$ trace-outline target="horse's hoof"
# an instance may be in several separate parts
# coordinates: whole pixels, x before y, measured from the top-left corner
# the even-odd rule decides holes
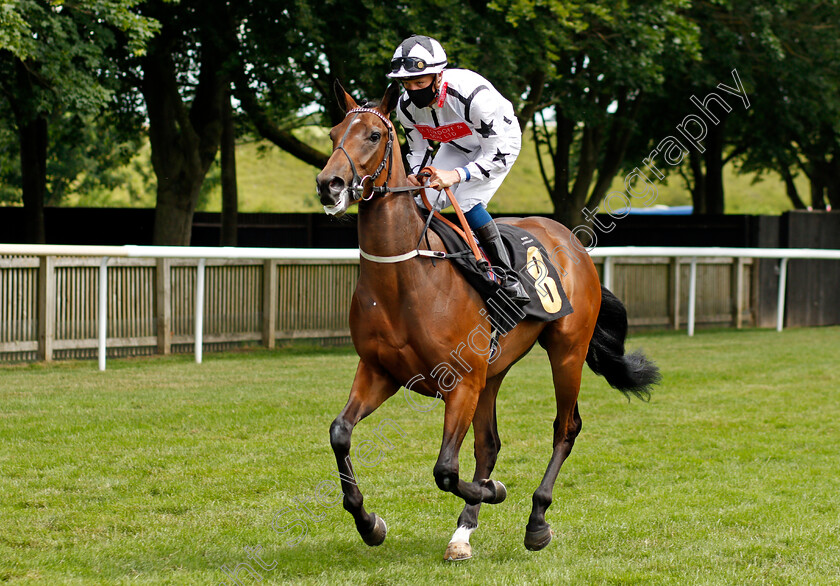
[[[494,493],[494,497],[490,500],[485,502],[489,504],[498,504],[502,502],[506,499],[507,494],[505,485],[501,482],[494,480],[485,480],[483,485]]]
[[[472,557],[471,545],[467,542],[450,542],[447,547],[444,557],[444,561],[461,561],[469,559]]]
[[[374,517],[375,521],[374,527],[372,531],[366,535],[362,535],[363,541],[369,546],[377,546],[382,544],[386,538],[387,528],[385,521],[374,513],[370,514]]]
[[[533,551],[538,551],[546,547],[552,541],[553,532],[548,524],[545,528],[535,531],[526,531],[524,542],[526,549]]]

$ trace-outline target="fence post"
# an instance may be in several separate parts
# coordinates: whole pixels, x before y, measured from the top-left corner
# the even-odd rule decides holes
[[[38,360],[50,362],[53,358],[53,348],[55,337],[56,305],[56,291],[55,266],[56,256],[44,256],[40,258],[38,284]]]
[[[106,367],[106,357],[107,351],[106,347],[107,335],[108,283],[107,269],[108,261],[108,257],[103,257],[100,262],[99,279],[98,337],[98,363],[100,371],[105,371]]]
[[[689,286],[688,319],[688,335],[693,337],[695,327],[696,305],[697,264],[697,257],[692,257],[690,265]]]
[[[278,296],[277,260],[273,259],[264,260],[263,279],[263,296],[262,329],[263,345],[272,350],[275,346]]]
[[[195,362],[201,365],[203,358],[203,339],[204,317],[204,308],[205,274],[206,259],[203,258],[198,261],[196,278],[195,295]]]
[[[670,282],[669,287],[671,294],[671,301],[670,305],[673,327],[674,330],[680,330],[680,297],[681,293],[680,286],[680,263],[678,257],[674,257],[670,263]]]
[[[735,272],[734,286],[733,293],[735,297],[733,307],[735,314],[735,325],[736,329],[741,329],[743,324],[743,300],[745,283],[743,274],[744,270],[744,260],[741,256],[733,259],[733,269]]]
[[[777,317],[776,330],[780,332],[783,330],[785,308],[786,286],[788,258],[781,258],[778,286],[777,311]]]
[[[612,292],[613,290],[613,259],[610,257],[605,257],[603,264],[603,286]]]
[[[158,258],[156,262],[155,300],[157,331],[157,350],[159,354],[167,355],[171,354],[172,324],[171,281],[171,274],[172,260],[164,258]]]

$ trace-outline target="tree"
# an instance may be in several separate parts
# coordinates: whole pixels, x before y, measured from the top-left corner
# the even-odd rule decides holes
[[[50,125],[60,121],[65,129],[94,118],[112,97],[107,80],[109,69],[104,53],[114,43],[114,30],[121,31],[127,38],[126,48],[136,53],[142,52],[144,44],[156,29],[155,21],[133,14],[130,9],[138,0],[93,0],[83,4],[41,0],[21,0],[14,5],[3,4],[0,10],[0,81],[0,89],[5,97],[19,142],[21,195],[24,205],[27,240],[31,242],[45,242],[43,208],[47,193],[47,163]]]
[[[817,209],[825,209],[827,199],[834,208],[840,206],[840,3],[834,2],[800,2],[784,3],[772,13],[777,42],[771,58],[762,63],[761,72],[756,81],[756,114],[740,127],[735,149],[743,151],[743,170],[761,173],[770,170],[777,172],[785,181],[787,192],[795,207],[802,209],[805,205],[793,182],[794,175],[801,171],[808,177],[811,185],[810,205]],[[771,112],[773,116],[758,116],[757,111]]]
[[[133,82],[142,94],[148,116],[152,163],[157,179],[157,196],[153,241],[157,245],[189,245],[194,214],[204,179],[218,152],[221,138],[223,105],[230,82],[225,64],[230,48],[228,39],[235,27],[230,8],[223,0],[201,2],[185,1],[177,4],[155,0],[144,3],[142,11],[162,23],[161,30],[148,44],[146,54],[128,67],[135,72]]]
[[[682,13],[685,2],[604,2],[570,3],[550,2],[535,5],[517,0],[498,5],[516,27],[515,37],[521,50],[517,57],[520,63],[527,64],[522,81],[528,83],[532,128],[544,182],[555,208],[555,218],[571,227],[589,222],[627,156],[627,149],[631,139],[638,132],[637,117],[643,102],[661,86],[666,62],[690,59],[696,55],[697,29]],[[548,150],[548,161],[542,154]]]
[[[384,82],[385,65],[397,40],[385,56],[386,48],[399,33],[393,31],[399,8],[386,3],[354,4],[302,0],[278,4],[270,1],[255,1],[241,28],[235,80],[236,97],[259,134],[301,160],[317,167],[324,167],[329,156],[301,140],[293,133],[294,129],[306,124],[332,126],[341,120],[344,112],[334,98],[333,86],[338,79],[347,87],[360,89],[369,96],[380,96]],[[310,116],[301,116],[301,110],[311,111]],[[382,34],[370,35],[369,30],[379,30]]]
[[[237,96],[261,135],[310,164],[323,167],[328,156],[302,143],[292,133],[303,105],[318,104],[323,125],[337,124],[343,114],[331,95],[335,79],[368,95],[380,95],[394,47],[410,33],[428,34],[444,41],[451,66],[472,68],[480,72],[514,103],[523,129],[537,110],[554,109],[559,123],[551,132],[553,170],[544,176],[559,218],[570,223],[582,218],[582,207],[601,198],[623,159],[623,148],[634,129],[632,122],[640,90],[659,81],[656,57],[664,52],[666,44],[677,34],[688,52],[696,34],[676,12],[682,2],[618,3],[569,2],[546,2],[536,5],[518,0],[457,5],[428,0],[399,5],[368,3],[350,8],[335,2],[321,10],[321,4],[303,0],[276,10],[255,1],[255,13],[244,24],[236,82]],[[620,109],[614,113],[608,110],[614,102]],[[537,136],[542,143],[550,138],[543,133]],[[603,162],[596,181],[596,168]],[[577,164],[577,174],[569,172]]]
[[[639,121],[646,126],[661,125],[683,140],[685,163],[673,169],[682,176],[691,194],[695,213],[724,213],[723,170],[727,164],[739,164],[738,171],[760,174],[775,172],[783,179],[788,197],[796,208],[804,208],[805,204],[795,188],[794,177],[800,171],[810,175],[814,192],[820,192],[816,206],[823,205],[821,185],[832,177],[834,138],[840,111],[838,48],[840,18],[837,1],[813,3],[796,0],[722,0],[714,2],[694,1],[688,14],[701,30],[701,59],[667,62],[663,87],[643,106]],[[706,132],[694,125],[688,133],[703,137],[692,142],[673,130],[685,123],[687,114],[702,115],[694,100],[702,102],[713,91],[735,111],[728,112],[716,98],[709,103],[709,110],[718,122],[706,118]],[[660,136],[631,143],[632,160],[647,157]],[[746,95],[735,97],[719,84],[734,88],[739,83]],[[668,172],[667,167],[660,167],[665,176]]]

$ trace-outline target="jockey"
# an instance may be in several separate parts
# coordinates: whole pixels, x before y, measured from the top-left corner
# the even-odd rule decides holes
[[[500,94],[487,79],[474,72],[462,69],[446,69],[447,57],[439,41],[425,36],[413,35],[401,43],[394,53],[388,77],[399,80],[406,90],[397,107],[397,116],[406,133],[409,151],[406,156],[410,167],[409,182],[413,185],[421,186],[416,174],[424,167],[431,164],[436,170],[429,179],[429,186],[437,190],[450,187],[466,218],[494,265],[502,269],[502,289],[516,304],[527,304],[529,297],[512,266],[497,226],[485,208],[507,175],[521,148],[521,131],[511,103]],[[440,146],[430,163],[433,142],[439,142]],[[439,194],[427,188],[430,202]]]

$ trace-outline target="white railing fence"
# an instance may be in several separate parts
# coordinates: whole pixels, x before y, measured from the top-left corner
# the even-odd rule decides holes
[[[25,266],[38,271],[37,288],[38,341],[0,343],[0,348],[22,350],[37,348],[39,359],[50,360],[55,342],[56,286],[52,273],[61,262],[56,259],[70,257],[98,259],[97,345],[100,371],[105,369],[108,345],[109,271],[120,265],[120,259],[148,259],[149,267],[157,267],[157,290],[163,300],[155,311],[159,333],[157,337],[128,338],[125,344],[156,345],[161,353],[168,353],[171,342],[171,309],[168,305],[170,283],[167,269],[174,263],[192,259],[196,264],[192,299],[182,301],[186,307],[188,300],[193,303],[194,350],[196,363],[201,363],[203,355],[205,316],[207,261],[219,263],[242,261],[263,264],[262,289],[249,296],[255,299],[261,295],[264,318],[263,332],[240,333],[237,339],[248,340],[255,336],[271,347],[277,334],[277,288],[296,288],[295,283],[278,284],[278,267],[287,264],[350,265],[359,263],[358,249],[297,249],[182,247],[20,245],[0,244],[0,268]],[[659,258],[674,259],[677,271],[676,282],[679,290],[679,265],[686,258],[689,263],[687,331],[689,336],[694,336],[696,315],[698,264],[716,259],[735,259],[736,327],[740,327],[744,294],[744,266],[749,259],[780,259],[776,327],[781,332],[784,321],[787,266],[790,259],[825,259],[840,260],[840,250],[794,249],[653,247],[602,247],[590,251],[590,257],[602,260],[602,281],[612,291],[616,263],[630,259]],[[336,304],[349,303],[348,293],[353,284],[350,280],[330,275],[328,287],[341,288],[341,298],[326,292],[330,305],[319,305],[316,311],[333,312]],[[11,285],[4,285],[6,300],[18,295],[33,297],[32,282],[17,284],[16,276]],[[314,331],[334,336],[343,333],[336,328],[332,319],[332,327]],[[34,259],[23,264],[12,264],[13,259],[3,257],[24,257]],[[677,328],[680,324],[678,299],[672,322]],[[294,325],[282,335],[298,338]],[[82,347],[78,342],[65,341],[63,347]],[[297,295],[305,297],[311,293],[298,288]],[[254,330],[260,327],[252,325],[240,328]],[[182,344],[188,340],[182,334],[178,339]],[[295,308],[290,305],[289,313],[294,317]],[[90,260],[80,264],[91,267]],[[14,319],[20,323],[33,320]],[[26,308],[13,311],[26,313]],[[147,314],[145,322],[153,320]],[[261,304],[258,299],[250,304]]]

